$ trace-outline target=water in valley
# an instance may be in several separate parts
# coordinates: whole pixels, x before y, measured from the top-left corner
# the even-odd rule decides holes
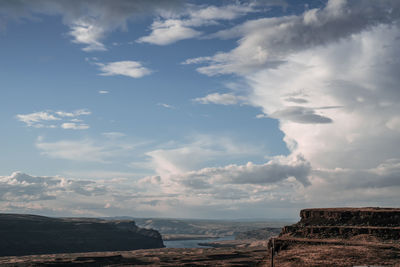
[[[164,241],[164,245],[168,248],[205,248],[209,246],[201,246],[197,244],[200,243],[205,243],[217,241],[228,240],[234,240],[235,236],[226,236],[224,237],[208,239],[198,239],[180,240],[176,240]]]

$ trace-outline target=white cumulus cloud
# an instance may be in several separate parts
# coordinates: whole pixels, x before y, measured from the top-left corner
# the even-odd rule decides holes
[[[262,113],[258,118],[267,116],[277,119],[285,141],[291,152],[290,157],[301,155],[310,163],[309,186],[290,188],[293,196],[300,197],[302,205],[358,205],[397,205],[399,188],[397,180],[399,153],[396,144],[400,143],[398,115],[400,111],[399,76],[396,71],[400,68],[400,63],[397,59],[400,53],[400,2],[392,0],[378,1],[355,1],[331,0],[321,8],[309,10],[299,15],[256,19],[214,34],[215,38],[238,38],[237,46],[230,51],[187,60],[185,64],[203,64],[197,70],[205,75],[234,74],[242,78],[246,83],[244,96],[247,104],[260,108]]]
[[[116,61],[118,62],[102,63],[95,63],[99,68],[102,76],[110,76],[121,75],[130,77],[134,78],[138,78],[151,74],[151,70],[143,66],[140,62],[134,61]]]

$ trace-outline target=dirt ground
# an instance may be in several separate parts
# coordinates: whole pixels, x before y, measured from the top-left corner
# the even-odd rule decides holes
[[[65,254],[38,255],[19,257],[0,257],[0,266],[55,266],[59,265],[68,266],[181,266],[270,266],[271,258],[271,254],[265,246],[259,247],[235,248],[211,248],[177,249],[168,248],[130,251],[122,252],[100,252]],[[378,246],[324,245],[311,245],[295,244],[287,249],[279,252],[275,257],[275,267],[320,266],[393,266],[400,267],[400,250],[399,246]]]

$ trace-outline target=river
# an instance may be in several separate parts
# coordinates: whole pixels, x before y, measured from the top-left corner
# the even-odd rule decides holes
[[[230,240],[234,240],[235,236],[226,236],[224,237],[208,239],[199,239],[179,240],[174,240],[164,241],[164,245],[168,248],[206,248],[210,246],[201,246],[197,244],[200,243],[205,243],[217,241]]]

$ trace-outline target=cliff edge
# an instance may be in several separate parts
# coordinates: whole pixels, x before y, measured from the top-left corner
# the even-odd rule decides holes
[[[300,214],[301,220],[297,223],[293,225],[284,227],[281,232],[280,237],[291,237],[321,239],[336,239],[355,240],[361,237],[376,241],[387,242],[400,240],[400,209],[392,208],[328,208],[324,209],[307,209],[301,210]]]
[[[268,247],[275,255],[276,261],[282,266],[350,266],[362,264],[369,265],[373,264],[395,266],[400,266],[400,230],[400,208],[380,208],[368,207],[366,208],[328,208],[306,209],[300,211],[300,221],[295,224],[283,227],[279,237],[270,239]]]
[[[8,214],[0,214],[0,256],[15,256],[39,254],[66,253],[101,251],[121,251],[164,247],[161,235],[155,230],[144,229],[137,227],[134,221],[128,220],[115,220],[111,221],[105,220],[86,218],[52,218],[34,215]]]

